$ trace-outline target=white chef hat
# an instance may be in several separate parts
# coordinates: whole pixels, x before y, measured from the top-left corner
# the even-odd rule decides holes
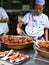
[[[35,0],[35,4],[44,5],[45,5],[45,0]]]

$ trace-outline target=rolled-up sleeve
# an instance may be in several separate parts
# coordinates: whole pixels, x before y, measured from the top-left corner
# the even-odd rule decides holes
[[[45,19],[45,28],[48,28],[49,30],[49,18],[47,16]]]
[[[9,18],[6,12],[3,8],[0,8],[1,13],[1,17],[4,18],[2,19]]]
[[[29,20],[29,13],[27,13],[21,20],[25,23],[23,24],[27,24]]]

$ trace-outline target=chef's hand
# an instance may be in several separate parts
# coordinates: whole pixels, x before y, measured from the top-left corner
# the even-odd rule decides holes
[[[18,34],[23,35],[24,31],[20,28],[18,26],[17,29],[16,29]]]

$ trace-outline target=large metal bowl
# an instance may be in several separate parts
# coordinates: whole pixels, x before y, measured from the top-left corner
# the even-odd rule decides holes
[[[49,41],[44,41],[40,42],[37,42],[40,44],[35,44],[35,49],[37,50],[38,54],[44,57],[49,58],[49,47],[46,46],[45,48],[44,46],[40,47],[41,42],[42,43],[47,43],[48,42],[49,44]]]
[[[21,49],[26,48],[32,46],[33,46],[33,39],[31,42],[21,43],[16,44],[13,42],[14,43],[8,42],[4,42],[6,43],[2,42],[2,46],[6,47],[7,48],[17,49]],[[29,38],[25,36],[11,36],[13,37],[17,37],[24,38]]]

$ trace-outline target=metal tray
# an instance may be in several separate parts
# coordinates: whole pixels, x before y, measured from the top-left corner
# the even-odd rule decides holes
[[[12,63],[8,60],[4,61],[6,60],[1,60],[0,58],[1,61],[9,64],[15,65],[19,65],[24,63],[30,60],[30,57],[25,60],[22,60],[18,62],[14,62]]]
[[[15,65],[18,65],[23,63],[29,60],[30,58],[30,56],[26,54],[25,54],[27,58],[23,60],[21,57],[20,59],[18,58],[20,60],[16,61],[15,60],[12,62],[10,62],[9,57],[5,56],[0,58],[1,61],[7,63]],[[2,59],[4,58],[7,57],[7,59],[6,60]],[[15,52],[14,53],[15,55]],[[21,53],[21,52],[20,51],[20,53]]]

